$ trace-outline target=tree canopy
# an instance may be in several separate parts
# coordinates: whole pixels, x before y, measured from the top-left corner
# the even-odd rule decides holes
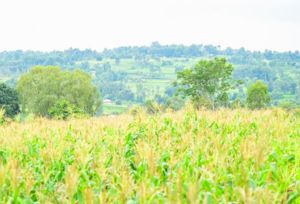
[[[22,111],[31,113],[42,116],[49,116],[49,109],[54,106],[57,101],[61,100],[65,100],[74,105],[87,114],[94,115],[97,111],[101,104],[101,100],[100,95],[96,87],[92,84],[92,80],[91,76],[79,70],[71,71],[62,71],[59,67],[51,66],[37,66],[32,68],[29,72],[21,76],[17,83],[17,88],[20,98]]]
[[[18,113],[19,113],[20,109],[19,108],[19,102],[17,92],[12,88],[3,83],[1,83],[0,86],[0,108],[4,109],[5,111],[5,115],[11,117],[12,117]]]
[[[271,96],[270,98],[268,87],[263,81],[259,80],[258,80],[247,89],[247,104],[249,108],[254,109],[258,109],[266,107],[270,102],[271,100]]]
[[[209,60],[201,60],[192,68],[177,72],[177,83],[175,84],[179,86],[179,91],[183,93],[186,96],[191,97],[194,104],[207,105],[211,106],[213,109],[217,106],[227,105],[226,104],[229,98],[228,91],[236,84],[232,79],[233,66],[224,58],[216,58]]]

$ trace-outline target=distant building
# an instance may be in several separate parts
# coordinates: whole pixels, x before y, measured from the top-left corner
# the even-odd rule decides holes
[[[112,104],[113,103],[112,100],[108,99],[104,99],[103,102],[103,104]]]

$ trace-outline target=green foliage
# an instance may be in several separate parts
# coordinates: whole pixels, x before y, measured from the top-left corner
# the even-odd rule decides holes
[[[247,104],[250,109],[259,109],[264,108],[270,103],[271,99],[271,96],[270,98],[268,87],[263,81],[259,80],[258,80],[247,89]]]
[[[72,104],[68,101],[64,99],[58,101],[49,109],[49,113],[50,117],[58,119],[62,119],[65,120],[71,117],[74,117],[79,116],[84,114],[82,110],[81,110],[73,104]]]
[[[136,116],[140,114],[145,113],[145,109],[141,106],[137,105],[135,105],[131,107],[130,108],[128,111],[129,114],[133,116]]]
[[[151,114],[155,114],[160,112],[162,111],[162,107],[156,102],[151,100],[147,100],[145,103],[145,105],[147,113]]]
[[[19,113],[20,109],[19,108],[19,103],[18,96],[16,90],[13,89],[9,87],[5,84],[1,83],[0,86],[0,108],[3,108],[5,111],[5,115],[9,117],[12,117]]]
[[[295,103],[296,102],[290,101],[284,101],[280,102],[278,106],[282,108],[287,110],[291,110],[295,109],[299,107],[300,106]]]
[[[227,62],[226,58],[215,58],[211,60],[202,60],[197,63],[193,68],[184,70],[177,73],[177,84],[180,88],[179,87],[179,91],[183,92],[185,96],[191,97],[192,101],[197,105],[195,106],[202,105],[202,101],[205,101],[205,104],[209,103],[209,107],[210,105],[213,110],[216,106],[226,106],[228,102],[228,91],[233,88],[236,84],[232,79],[233,66]]]
[[[192,104],[194,108],[199,109],[201,108],[214,109],[213,102],[209,97],[203,96],[198,96],[197,98],[192,100]]]
[[[296,100],[298,103],[299,105],[300,103],[300,81],[299,81],[296,91]]]
[[[244,109],[223,109],[215,111],[206,110],[196,111],[190,108],[174,113],[150,115],[144,114],[143,109],[137,110],[135,118],[127,115],[64,121],[54,121],[37,119],[23,124],[15,123],[0,129],[0,203],[88,203],[184,203],[296,203],[300,203],[299,181],[300,165],[299,161],[300,149],[299,137],[300,133],[299,122],[292,113],[280,109],[252,111]]]
[[[176,111],[177,111],[184,107],[185,103],[185,100],[178,96],[173,96],[175,97],[168,98],[165,104],[164,103],[165,109],[170,109]]]
[[[245,104],[239,99],[235,99],[235,100],[231,102],[230,107],[234,109],[241,108],[245,106]]]
[[[0,108],[0,125],[4,124],[5,122],[5,110]]]
[[[59,66],[64,69],[73,70],[77,67],[93,76],[93,81],[100,92],[103,98],[108,98],[115,102],[120,101],[127,104],[144,103],[145,100],[153,98],[157,94],[163,94],[166,88],[170,86],[172,81],[176,78],[176,72],[192,66],[200,60],[204,58],[219,57],[226,57],[230,63],[234,64],[233,79],[243,79],[245,83],[239,91],[235,90],[231,94],[237,95],[233,99],[237,97],[244,101],[246,98],[244,91],[248,85],[253,83],[257,80],[263,80],[269,87],[270,94],[272,97],[272,105],[276,105],[281,101],[292,100],[300,104],[300,86],[299,82],[300,76],[300,52],[280,52],[267,50],[262,52],[250,51],[243,48],[239,49],[228,48],[224,49],[211,45],[193,45],[189,46],[179,45],[161,45],[158,43],[153,43],[153,45],[140,47],[136,46],[121,47],[113,49],[107,49],[102,52],[98,52],[87,49],[88,50],[71,49],[63,51],[47,52],[19,51],[12,51],[0,52],[0,81],[4,81],[11,86],[14,86],[17,79],[23,74],[28,72],[28,68],[38,65],[46,66],[51,65]],[[138,86],[143,86],[142,91],[136,88]],[[225,106],[229,105],[226,101]]]
[[[94,115],[97,111],[101,104],[100,94],[95,86],[93,86],[91,77],[87,74],[80,70],[70,71],[63,71],[58,67],[48,66],[46,67],[38,66],[33,68],[27,73],[21,76],[21,77],[17,83],[17,90],[19,94],[23,111],[42,116],[49,116],[49,110],[57,101],[66,100],[73,104],[87,114]]]
[[[128,110],[128,106],[126,105],[110,104],[103,104],[102,107],[102,114],[105,115],[116,115],[126,112]]]

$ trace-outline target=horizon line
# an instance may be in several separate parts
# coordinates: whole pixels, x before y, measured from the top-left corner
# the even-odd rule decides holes
[[[28,52],[40,52],[44,53],[59,52],[63,52],[69,50],[78,50],[82,51],[89,50],[99,52],[103,52],[106,50],[112,50],[120,48],[131,47],[152,47],[154,43],[158,43],[161,46],[184,46],[189,47],[194,45],[197,46],[201,46],[199,45],[206,46],[211,46],[215,47],[219,50],[224,50],[228,49],[237,50],[243,49],[248,52],[266,52],[268,51],[282,53],[287,53],[289,52],[296,53],[300,52],[300,49],[292,50],[279,50],[264,48],[266,49],[249,49],[243,46],[240,46],[239,48],[228,46],[217,45],[209,43],[206,44],[202,43],[191,43],[193,44],[185,43],[162,43],[158,41],[153,41],[149,44],[141,44],[137,45],[131,44],[107,47],[103,48],[99,48],[85,47],[86,48],[80,47],[73,47],[71,46],[67,48],[57,49],[26,49],[22,48],[18,49],[1,49],[0,47],[0,53],[5,52],[13,52],[17,51]]]

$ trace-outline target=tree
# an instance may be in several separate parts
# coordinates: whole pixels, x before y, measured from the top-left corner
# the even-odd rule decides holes
[[[0,125],[4,124],[5,122],[5,110],[1,108],[0,109]]]
[[[247,104],[249,108],[254,109],[260,109],[265,107],[270,103],[271,99],[271,96],[270,98],[268,87],[263,81],[259,80],[255,82],[255,83],[248,87],[247,92]]]
[[[73,71],[63,71],[59,67],[47,66],[48,67],[38,66],[33,68],[27,73],[21,76],[17,84],[17,88],[20,98],[22,111],[32,113],[41,116],[49,116],[49,109],[58,101],[63,99],[74,105],[80,109],[85,113],[89,115],[94,115],[97,111],[101,104],[101,99],[96,87],[92,83],[92,77],[82,71],[77,70]]]
[[[0,85],[0,109],[4,109],[5,111],[5,115],[9,117],[12,117],[19,113],[20,110],[19,105],[18,95],[15,89],[11,88],[5,84],[3,83],[1,84]]]
[[[212,109],[215,109],[216,106],[223,106],[227,104],[229,99],[228,95],[228,91],[237,84],[232,79],[233,66],[227,62],[226,58],[215,58],[210,60],[201,60],[192,68],[177,72],[177,80],[176,85],[179,86],[179,92],[181,92],[186,96],[191,97],[192,101],[197,107],[203,105],[202,103],[204,100],[206,105],[208,101]]]

